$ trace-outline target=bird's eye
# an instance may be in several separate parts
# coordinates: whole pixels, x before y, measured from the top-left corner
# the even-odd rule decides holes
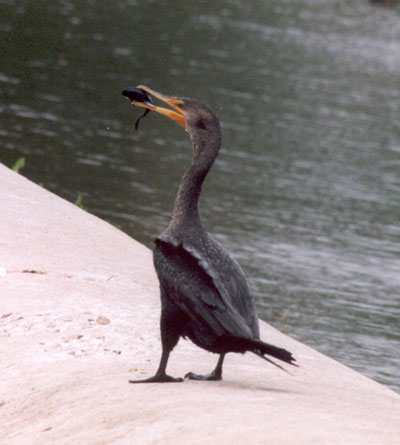
[[[178,108],[183,109],[184,106],[182,102],[178,103],[177,106]]]

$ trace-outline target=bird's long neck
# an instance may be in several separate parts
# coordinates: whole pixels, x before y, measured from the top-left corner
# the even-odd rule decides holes
[[[169,228],[185,237],[186,235],[195,233],[199,236],[202,232],[202,226],[199,211],[199,201],[202,185],[218,154],[221,143],[221,134],[218,120],[216,117],[212,126],[206,133],[201,129],[189,131],[193,146],[193,156],[191,164],[183,176],[175,200],[173,208],[172,216]]]
[[[188,168],[182,178],[174,203],[171,221],[172,226],[201,226],[201,221],[199,211],[199,201],[202,185],[211,167],[213,162],[203,163],[193,161],[189,168]]]

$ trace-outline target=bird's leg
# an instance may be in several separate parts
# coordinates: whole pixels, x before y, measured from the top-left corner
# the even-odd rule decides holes
[[[203,375],[190,372],[185,375],[185,378],[187,378],[195,380],[214,381],[221,380],[222,378],[222,367],[225,355],[226,354],[221,354],[214,370],[209,374]]]
[[[166,369],[170,353],[174,348],[178,342],[181,334],[181,325],[184,321],[179,316],[180,312],[174,307],[163,302],[161,314],[160,325],[162,348],[162,354],[158,369],[155,375],[149,378],[141,380],[130,380],[129,383],[142,383],[165,382],[182,382],[183,378],[175,378],[166,374]],[[165,294],[163,289],[161,289],[161,297],[162,301],[165,300]]]
[[[170,376],[166,374],[166,368],[170,352],[170,350],[163,348],[163,350],[160,362],[159,367],[155,375],[149,378],[140,380],[129,380],[129,383],[149,383],[160,382],[158,383],[165,382],[181,382],[184,380],[181,378],[175,378]]]

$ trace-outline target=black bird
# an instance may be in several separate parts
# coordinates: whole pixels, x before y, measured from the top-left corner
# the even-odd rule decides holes
[[[180,337],[187,337],[200,347],[206,350],[220,355],[215,369],[209,375],[185,374],[188,378],[200,380],[220,380],[222,376],[222,367],[225,354],[229,352],[251,352],[281,368],[281,367],[264,356],[268,355],[293,365],[295,360],[290,352],[284,349],[265,343],[259,339],[259,329],[257,313],[245,276],[239,265],[230,255],[204,228],[200,217],[198,205],[203,182],[218,154],[221,144],[221,132],[218,118],[207,106],[196,100],[165,96],[145,86],[124,89],[123,93],[134,105],[166,115],[184,127],[189,134],[193,145],[193,156],[191,164],[183,176],[174,204],[171,220],[168,227],[155,239],[154,262],[160,285],[162,308],[160,326],[161,330],[162,354],[158,370],[154,376],[143,380],[130,380],[130,383],[159,382],[179,382],[184,379],[171,377],[165,373],[170,353],[176,345]],[[172,109],[157,106],[152,103],[149,94],[169,105]]]

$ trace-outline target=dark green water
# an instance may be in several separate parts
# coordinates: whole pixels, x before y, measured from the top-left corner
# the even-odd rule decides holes
[[[144,83],[166,94],[188,96],[204,100],[220,115],[224,136],[223,150],[204,187],[201,212],[208,228],[237,258],[247,273],[262,318],[283,331],[282,313],[286,314],[289,334],[394,389],[400,391],[400,129],[399,125],[400,83],[400,9],[379,7],[365,0],[345,1],[334,0],[230,1],[167,1],[123,0],[116,2],[84,1],[0,1],[0,92],[0,161],[10,166],[22,155],[27,159],[23,174],[73,202],[80,192],[89,211],[114,223],[147,246],[167,224],[179,179],[190,159],[190,141],[179,126],[160,116],[149,114],[136,134],[132,126],[140,113],[121,97],[123,87]]]

